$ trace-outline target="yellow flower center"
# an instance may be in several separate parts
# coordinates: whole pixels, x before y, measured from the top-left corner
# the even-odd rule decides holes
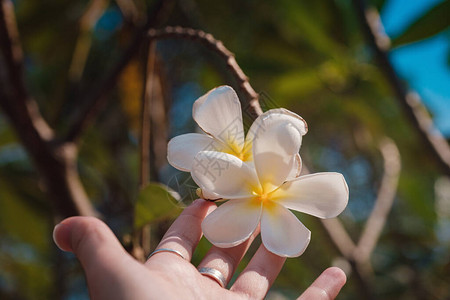
[[[237,157],[244,162],[253,160],[251,144],[245,144],[244,147],[240,147],[238,143],[235,141],[228,141],[227,145],[227,149],[224,149],[223,152],[233,155]]]
[[[268,210],[272,210],[275,206],[276,201],[278,197],[277,197],[273,194],[277,191],[275,190],[268,193],[264,193],[261,189],[253,189],[252,194],[255,196],[250,200],[250,205],[254,206],[259,207],[262,205],[264,209]]]

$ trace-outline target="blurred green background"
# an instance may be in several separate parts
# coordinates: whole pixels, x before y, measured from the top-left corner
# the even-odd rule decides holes
[[[384,162],[378,145],[388,137],[398,146],[401,160],[401,172],[393,206],[371,258],[372,273],[366,279],[373,299],[450,299],[450,178],[445,176],[431,152],[424,144],[393,93],[388,81],[374,59],[374,51],[366,42],[352,2],[341,0],[298,1],[290,0],[274,1],[234,0],[230,1],[176,0],[169,2],[158,18],[158,27],[177,25],[201,29],[211,33],[233,52],[254,89],[260,94],[262,108],[285,107],[298,113],[308,122],[310,132],[304,137],[301,152],[304,163],[313,171],[335,171],[343,173],[350,187],[349,205],[340,218],[353,241],[357,242],[374,205],[384,172]],[[79,96],[94,88],[111,69],[127,46],[134,30],[151,10],[153,1],[139,0],[45,1],[15,0],[14,5],[23,48],[27,87],[34,96],[44,117],[53,128],[62,132],[81,104]],[[31,160],[22,146],[4,113],[0,109],[0,299],[88,299],[88,294],[82,271],[73,255],[59,251],[50,237],[56,217]],[[139,129],[146,62],[144,45],[124,70],[95,123],[81,137],[78,164],[81,180],[92,202],[126,247],[131,248],[135,203],[140,199],[137,211],[140,219],[150,223],[150,248],[154,248],[175,215],[165,201],[172,201],[167,197],[139,197]],[[405,84],[418,92],[441,132],[450,137],[450,70],[449,1],[431,1],[373,0],[369,3],[379,11],[392,45],[390,59]],[[191,116],[192,103],[208,90],[219,85],[236,83],[219,56],[195,41],[171,39],[157,42],[157,58],[158,90],[164,102],[154,106],[152,116],[151,179],[168,185],[181,194],[184,205],[193,200],[192,184],[188,176],[170,167],[165,160],[166,142],[173,136],[197,130]],[[272,299],[294,299],[329,265],[338,265],[347,271],[348,281],[338,299],[364,299],[360,284],[351,267],[331,241],[320,222],[306,215],[298,216],[312,232],[312,243],[301,257],[288,260],[268,296]],[[198,263],[210,245],[203,239],[194,257],[194,263]],[[240,266],[240,271],[251,256],[255,245]]]

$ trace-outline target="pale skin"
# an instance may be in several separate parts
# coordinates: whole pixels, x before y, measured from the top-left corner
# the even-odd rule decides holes
[[[243,244],[230,248],[222,248],[212,247],[197,267],[189,262],[202,235],[201,221],[217,207],[214,203],[198,199],[181,213],[172,225],[156,248],[169,248],[179,251],[185,259],[172,252],[159,252],[143,263],[138,262],[126,252],[110,229],[101,221],[92,217],[73,217],[64,220],[54,228],[54,240],[61,250],[73,252],[80,261],[85,273],[91,299],[240,299],[263,299],[278,275],[286,259],[272,254],[262,244],[231,287],[222,288],[215,280],[200,274],[197,269],[203,267],[215,268],[225,276],[228,284],[236,268],[258,232]],[[305,300],[326,300],[335,298],[347,280],[343,271],[333,266],[325,270],[298,299]]]

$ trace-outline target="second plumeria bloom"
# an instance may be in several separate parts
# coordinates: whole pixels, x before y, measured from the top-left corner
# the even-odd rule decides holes
[[[212,151],[201,151],[196,155],[191,170],[192,177],[202,189],[213,193],[229,201],[223,204],[206,217],[202,224],[204,235],[210,242],[219,247],[231,247],[246,241],[261,223],[261,241],[269,251],[284,257],[295,257],[301,255],[309,244],[311,233],[289,209],[309,214],[321,218],[332,218],[341,213],[348,203],[348,188],[343,176],[338,173],[320,173],[292,178],[290,176],[301,141],[301,135],[294,124],[287,122],[278,122],[276,118],[265,117],[265,126],[258,129],[255,133],[252,145],[253,165],[247,164],[237,157],[227,153]]]
[[[168,160],[171,165],[180,170],[185,171],[190,171],[196,154],[201,151],[207,150],[227,153],[232,155],[247,163],[253,161],[252,150],[252,144],[256,131],[269,125],[264,121],[270,119],[270,125],[288,122],[297,128],[300,135],[300,142],[302,135],[306,134],[307,128],[306,122],[298,115],[285,109],[273,109],[266,112],[257,118],[250,128],[246,136],[244,132],[241,105],[236,92],[229,86],[220,86],[210,91],[195,101],[192,112],[193,118],[204,133],[190,133],[177,136],[170,140],[168,147]],[[300,168],[300,157],[296,154],[295,161],[296,170],[293,173]]]
[[[288,123],[297,129],[298,138],[300,147],[302,136],[307,133],[307,124],[300,116],[286,109],[271,109],[260,116],[253,122],[246,136],[244,132],[241,105],[236,92],[229,86],[220,86],[210,91],[195,101],[192,111],[193,118],[204,133],[190,133],[177,136],[171,139],[168,145],[168,154],[167,159],[172,166],[180,170],[190,172],[196,155],[201,151],[214,151],[232,155],[249,165],[253,164],[252,146],[256,131],[264,131],[268,127]],[[296,153],[292,158],[292,167],[290,171],[289,178],[299,177],[301,166],[301,159],[297,149]],[[206,199],[217,199],[222,197],[203,188],[201,196]]]

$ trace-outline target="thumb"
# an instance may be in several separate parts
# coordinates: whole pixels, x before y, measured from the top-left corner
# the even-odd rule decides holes
[[[84,269],[91,299],[117,299],[121,294],[123,299],[136,299],[134,290],[129,291],[128,287],[134,283],[131,275],[138,274],[142,268],[139,263],[132,258],[123,248],[115,236],[106,224],[98,219],[91,217],[72,217],[64,220],[54,228],[53,237],[56,244],[61,250],[73,252],[80,261]],[[145,278],[145,276],[140,276],[140,278]]]
[[[131,259],[107,225],[98,219],[93,217],[72,217],[64,220],[54,227],[53,238],[56,244],[61,250],[73,252],[80,261],[88,277],[94,272],[96,273],[118,267],[126,260]]]

